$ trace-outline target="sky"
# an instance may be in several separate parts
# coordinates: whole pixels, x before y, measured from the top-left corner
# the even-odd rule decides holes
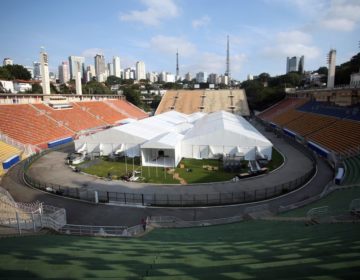
[[[314,70],[326,65],[326,57],[331,47],[337,50],[336,64],[343,63],[359,52],[360,30],[360,0],[254,0],[250,1],[230,0],[107,0],[68,0],[54,1],[38,0],[34,1],[12,0],[2,2],[0,22],[1,30],[0,58],[10,57],[16,64],[29,65],[39,60],[40,47],[45,47],[49,57],[50,71],[57,71],[57,67],[71,55],[85,56],[87,65],[94,64],[94,56],[98,53],[104,54],[106,61],[110,62],[114,55],[121,57],[121,68],[134,67],[136,61],[143,60],[146,66],[146,71],[165,71],[175,73],[176,65],[176,52],[178,48],[180,73],[183,77],[188,72],[194,74],[200,71],[223,74],[226,66],[226,37],[230,37],[230,60],[231,74],[234,79],[245,80],[248,74],[257,75],[265,71],[272,76],[285,74],[287,56],[305,56],[305,70]]]

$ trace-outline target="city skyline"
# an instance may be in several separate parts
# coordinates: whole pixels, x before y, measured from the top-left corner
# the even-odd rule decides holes
[[[113,56],[120,56],[122,69],[133,67],[137,61],[144,61],[147,71],[166,72],[176,73],[176,63],[175,56],[178,49],[180,61],[179,67],[182,78],[188,72],[192,73],[203,72],[224,74],[226,70],[226,54],[227,34],[230,38],[230,52],[231,74],[234,79],[245,80],[248,74],[256,75],[266,71],[273,76],[283,74],[287,57],[304,55],[306,59],[305,70],[315,70],[321,66],[326,66],[326,56],[330,48],[337,49],[337,65],[342,63],[358,52],[360,2],[348,0],[316,1],[261,0],[245,3],[234,1],[217,2],[199,0],[190,5],[188,0],[145,0],[127,2],[107,1],[101,6],[102,16],[99,16],[99,7],[90,1],[51,3],[44,1],[30,2],[8,1],[3,4],[4,10],[8,11],[0,20],[3,26],[13,26],[2,31],[5,39],[0,47],[2,58],[9,57],[17,64],[31,66],[33,61],[37,61],[40,46],[45,46],[49,59],[50,72],[57,72],[58,66],[70,56],[84,56],[86,66],[94,64],[94,56],[99,53],[104,55],[107,63],[111,63]],[[60,20],[65,12],[68,20]],[[63,22],[60,29],[57,22]]]

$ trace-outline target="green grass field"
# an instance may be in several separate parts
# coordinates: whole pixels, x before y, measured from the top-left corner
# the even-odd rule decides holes
[[[139,158],[135,158],[133,163],[132,158],[126,158],[126,164],[125,161],[125,157],[119,161],[109,161],[105,159],[96,159],[96,164],[90,164],[88,162],[78,165],[84,172],[101,177],[108,177],[109,172],[117,178],[119,178],[128,172],[137,171],[142,171],[141,176],[143,178],[142,182],[150,183],[169,184],[179,184],[180,182],[173,178],[172,174],[167,174],[163,168],[147,167],[141,167]],[[188,184],[214,182],[231,180],[236,175],[242,172],[246,172],[246,170],[242,170],[241,172],[225,172],[222,166],[222,163],[215,159],[205,159],[201,160],[193,159],[183,159],[175,170]],[[270,171],[280,166],[283,162],[283,156],[275,149],[273,149],[273,157],[268,166]],[[204,169],[203,165],[208,165],[219,168],[217,171]],[[179,168],[182,163],[186,168]],[[187,172],[188,168],[192,170],[191,172]]]
[[[83,278],[148,279],[360,279],[360,242],[359,238],[360,224],[327,224],[305,227],[303,223],[251,221],[241,223],[219,226],[184,229],[157,229],[142,238],[125,239],[119,238],[81,237],[49,235],[45,236],[0,238],[0,277],[5,279],[14,278],[22,279],[31,278],[42,279],[49,278],[74,279]]]
[[[329,195],[318,201],[307,205],[298,209],[287,212],[280,216],[296,217],[305,216],[310,209],[324,206],[328,206],[330,214],[334,214],[341,213],[345,212],[349,210],[349,206],[352,200],[360,197],[360,186],[356,187],[340,190],[335,191],[329,194]]]

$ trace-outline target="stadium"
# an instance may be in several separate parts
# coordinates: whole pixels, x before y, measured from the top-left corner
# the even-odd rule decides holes
[[[194,95],[189,91],[169,92],[163,98],[153,118],[120,96],[79,96],[1,95],[0,115],[2,172],[1,191],[1,228],[4,236],[25,235],[21,238],[3,239],[1,261],[13,263],[1,272],[19,278],[40,277],[39,271],[61,278],[71,277],[178,278],[194,276],[198,278],[259,278],[264,271],[271,271],[271,278],[286,278],[286,273],[293,272],[299,273],[299,277],[326,277],[330,275],[352,278],[358,273],[358,231],[360,164],[360,113],[357,107],[358,89],[341,89],[337,90],[304,90],[288,94],[284,99],[258,114],[250,117],[244,91],[240,91],[241,101],[233,107],[223,100],[236,95],[231,91],[195,91]],[[86,157],[85,164],[96,164],[104,157],[119,156],[133,176],[161,177],[161,181],[135,182],[107,176],[110,169],[106,167],[105,176],[95,176],[80,164],[81,172],[66,164],[67,155],[74,153]],[[221,155],[222,162],[239,159],[258,164],[264,160],[272,162],[275,149],[282,159],[274,168],[267,172],[233,180],[221,176],[222,168],[216,155]],[[32,268],[23,270],[16,267],[22,262],[20,256],[29,256]],[[350,105],[342,107],[336,105],[337,96],[348,96]],[[53,270],[53,263],[60,264],[68,270]],[[186,178],[189,183],[173,180],[175,175]],[[209,107],[205,101],[208,96],[217,107]],[[62,243],[77,253],[64,252]],[[200,171],[193,165],[195,160],[200,161]],[[95,268],[91,275],[86,272],[89,266]],[[26,243],[37,244],[36,248],[27,247]],[[75,261],[74,275],[69,271]],[[188,100],[189,96],[204,103]],[[203,171],[206,179],[197,177]],[[184,169],[192,169],[191,175]],[[172,169],[179,173],[167,173]],[[334,99],[332,103],[323,100]],[[138,162],[135,170],[135,158]]]

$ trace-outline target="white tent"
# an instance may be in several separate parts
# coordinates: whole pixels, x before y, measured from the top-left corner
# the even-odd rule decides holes
[[[183,157],[192,158],[213,158],[220,154],[242,156],[248,160],[254,160],[258,154],[271,160],[272,144],[242,117],[222,111],[209,114],[199,113],[187,115],[174,111],[170,111],[163,114],[115,127],[75,140],[75,150],[84,150],[88,153],[94,153],[102,155],[108,155],[112,153],[124,153],[127,157],[141,156],[143,165],[148,166],[176,166]]]
[[[181,160],[181,141],[183,138],[185,136],[176,132],[171,132],[155,138],[141,145],[141,150],[142,164],[145,166],[157,166],[176,167]]]
[[[272,143],[267,139],[242,117],[223,111],[219,111],[205,116],[196,122],[193,128],[187,132],[182,142],[182,156],[190,158],[212,158],[219,154],[224,155],[235,155],[244,156],[245,159],[250,160],[254,160],[258,151],[260,153],[269,159],[271,159],[272,149]]]

